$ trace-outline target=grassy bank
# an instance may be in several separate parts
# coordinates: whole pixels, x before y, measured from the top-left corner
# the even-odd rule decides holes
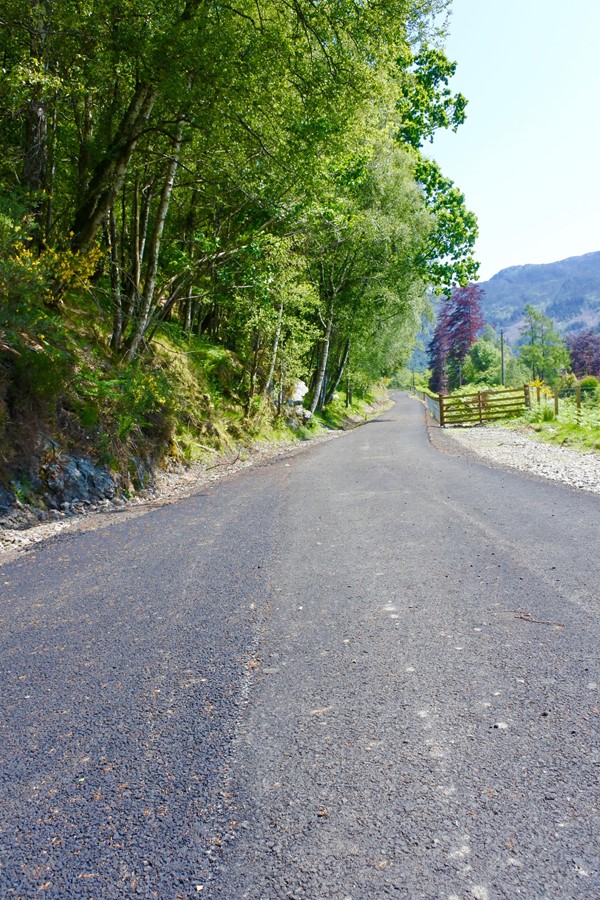
[[[596,396],[585,399],[578,412],[575,400],[571,398],[560,398],[559,403],[559,415],[555,417],[553,405],[549,403],[543,403],[539,406],[535,405],[523,417],[504,424],[510,428],[525,429],[544,442],[561,446],[566,446],[579,451],[600,453],[600,405]]]
[[[370,415],[385,389],[356,396],[349,408],[341,397],[307,423],[284,401],[279,411],[268,395],[248,396],[248,373],[232,351],[197,335],[187,335],[178,324],[163,323],[152,344],[140,359],[126,365],[112,354],[106,316],[100,313],[91,296],[83,303],[80,295],[71,307],[67,299],[54,309],[43,305],[13,304],[0,318],[0,485],[6,495],[16,496],[21,502],[36,503],[43,492],[45,473],[68,457],[85,457],[114,475],[121,494],[127,497],[144,487],[158,467],[212,460],[235,449],[258,443],[305,440],[325,429],[343,428]]]

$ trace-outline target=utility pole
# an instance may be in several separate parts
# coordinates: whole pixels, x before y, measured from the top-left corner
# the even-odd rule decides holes
[[[503,329],[501,329],[500,341],[501,343],[501,385],[504,386],[505,384],[505,376],[504,353],[504,338]]]

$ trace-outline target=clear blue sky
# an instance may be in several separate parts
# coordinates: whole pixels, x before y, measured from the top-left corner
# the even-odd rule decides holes
[[[459,64],[451,87],[468,97],[467,122],[456,131],[439,134],[425,149],[465,194],[468,207],[478,215],[480,234],[477,251],[482,281],[504,268],[528,263],[543,263],[600,250],[600,0],[453,0],[446,54]]]

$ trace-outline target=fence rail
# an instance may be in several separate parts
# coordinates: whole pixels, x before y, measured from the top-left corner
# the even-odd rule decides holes
[[[413,388],[415,395],[424,403],[435,420],[439,422],[440,420],[440,406],[439,399],[424,391]]]
[[[470,424],[479,424],[523,414],[526,407],[530,405],[529,385],[525,385],[521,388],[492,390],[462,395],[449,395],[439,394],[437,398],[424,391],[415,391],[416,395],[425,403],[433,416],[442,426]]]

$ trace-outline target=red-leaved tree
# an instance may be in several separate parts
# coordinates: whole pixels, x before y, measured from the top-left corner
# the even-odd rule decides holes
[[[431,376],[429,382],[430,390],[439,393],[445,393],[447,389],[447,363],[450,346],[449,342],[448,313],[448,301],[444,301],[439,309],[434,333],[427,347]]]
[[[579,377],[589,375],[600,376],[600,335],[589,329],[567,337],[565,341],[568,350],[570,354],[573,372]]]
[[[481,304],[484,293],[482,287],[472,284],[454,289],[449,299],[445,300],[439,310],[435,333],[428,347],[432,375],[430,386],[433,391],[443,391],[462,386],[462,367],[465,359],[485,324],[481,308]]]

